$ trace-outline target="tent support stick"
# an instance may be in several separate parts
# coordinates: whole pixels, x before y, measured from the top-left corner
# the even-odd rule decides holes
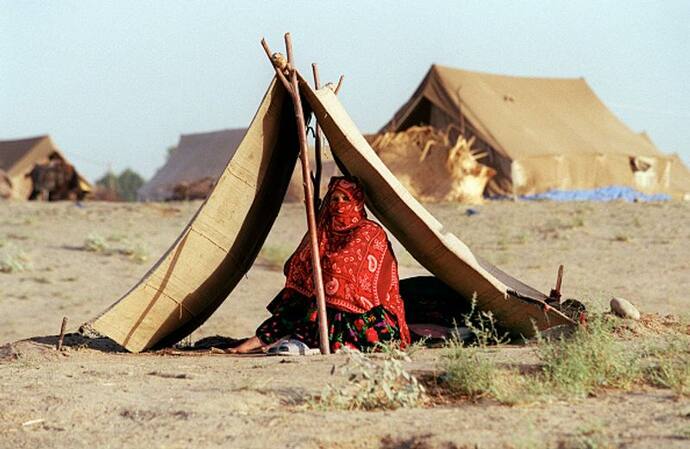
[[[318,238],[317,233],[313,191],[311,182],[305,122],[294,61],[292,49],[292,43],[290,33],[285,33],[285,42],[290,70],[290,79],[292,87],[290,91],[292,98],[297,125],[297,129],[300,148],[300,156],[302,168],[302,175],[307,215],[308,232],[310,237],[313,273],[318,310],[319,333],[320,349],[322,354],[330,354],[330,348],[328,334],[325,294],[322,275]]]
[[[61,351],[63,346],[64,339],[68,318],[64,316],[61,325],[60,332],[57,344],[56,345],[56,350]]]
[[[558,269],[556,283],[555,288],[551,290],[550,295],[551,298],[558,299],[559,305],[561,302],[561,295],[560,291],[561,291],[562,280],[563,276],[564,266],[561,264]]]
[[[291,87],[283,72],[283,69],[277,66],[274,60],[273,55],[265,39],[261,39],[261,44],[268,58],[275,70],[278,77],[287,91],[291,93]]]
[[[318,209],[320,201],[320,190],[322,174],[322,141],[321,130],[317,121],[315,127],[315,163],[316,165],[313,180],[315,205]],[[317,63],[312,63],[312,69],[315,89],[320,89],[320,83]]]
[[[338,82],[335,89],[334,93],[337,95],[339,91],[342,86],[343,81],[344,79],[344,75],[341,75],[339,78]]]

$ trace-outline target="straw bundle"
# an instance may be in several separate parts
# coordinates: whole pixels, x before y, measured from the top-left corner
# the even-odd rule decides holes
[[[401,132],[388,132],[368,137],[371,145],[383,161],[402,183],[417,199],[428,202],[451,201],[469,204],[478,204],[483,202],[483,192],[487,183],[496,173],[493,169],[477,162],[487,154],[480,154],[472,149],[474,138],[467,140],[456,132],[454,126],[450,125],[445,131],[431,126],[415,126]],[[451,133],[457,134],[456,142],[452,144]]]

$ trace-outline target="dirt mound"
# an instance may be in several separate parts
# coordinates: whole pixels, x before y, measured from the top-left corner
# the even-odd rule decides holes
[[[452,201],[468,204],[481,204],[483,200],[483,192],[490,179],[496,174],[495,170],[477,162],[487,154],[481,154],[472,149],[474,138],[467,140],[450,127],[444,131],[431,126],[415,126],[401,132],[390,132],[368,137],[372,146],[382,160],[401,182],[417,199],[427,202]]]
[[[616,333],[620,336],[641,337],[647,337],[677,335],[681,334],[690,335],[690,324],[684,323],[678,316],[670,314],[666,315],[661,315],[657,313],[643,313],[639,321],[631,320],[621,320],[618,318],[611,318],[616,320]]]
[[[20,360],[29,363],[39,363],[47,361],[59,360],[61,357],[61,353],[57,351],[53,347],[30,340],[23,340],[7,344],[0,347],[0,363],[5,362],[11,362]]]

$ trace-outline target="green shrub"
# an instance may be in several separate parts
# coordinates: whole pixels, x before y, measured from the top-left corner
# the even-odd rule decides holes
[[[496,364],[492,361],[480,356],[478,349],[474,347],[464,347],[460,344],[453,342],[442,357],[441,368],[443,372],[441,381],[451,393],[466,396],[472,399],[477,399],[484,396],[491,395],[498,372]]]
[[[13,273],[31,270],[32,266],[30,258],[22,251],[9,247],[8,247],[1,252],[0,253],[0,272],[5,273]]]
[[[469,312],[463,316],[463,323],[474,336],[476,340],[473,345],[484,348],[490,345],[496,345],[508,342],[508,333],[501,333],[498,328],[497,323],[491,311],[486,312],[477,310],[477,296],[474,292],[471,302],[471,307]],[[456,328],[456,334],[458,333]]]
[[[425,389],[414,376],[404,369],[403,362],[411,360],[405,352],[395,349],[383,353],[383,357],[375,359],[363,353],[344,348],[343,352],[347,354],[346,363],[339,369],[348,376],[348,383],[342,387],[338,387],[328,384],[320,395],[311,401],[312,406],[320,408],[331,408],[351,410],[364,410],[395,409],[403,407],[414,407],[423,404],[426,399]]]
[[[85,239],[83,245],[83,249],[86,251],[100,253],[107,253],[109,250],[109,246],[106,241],[103,237],[95,233],[90,233]]]
[[[678,397],[685,396],[690,396],[690,339],[684,336],[675,338],[662,347],[651,351],[650,356],[656,359],[657,363],[651,365],[647,371],[647,379],[653,385],[672,390]]]
[[[593,317],[588,326],[579,327],[572,337],[550,341],[540,340],[537,349],[537,353],[542,363],[541,373],[546,384],[558,392],[585,396],[593,393],[598,389],[607,387],[627,389],[640,380],[642,373],[639,361],[639,354],[628,346],[616,341],[613,332],[613,324],[602,317]]]
[[[131,260],[137,263],[142,263],[148,261],[149,255],[147,248],[143,245],[138,243],[134,244],[129,242],[125,242],[125,244],[122,248],[118,249],[119,253],[127,257]]]

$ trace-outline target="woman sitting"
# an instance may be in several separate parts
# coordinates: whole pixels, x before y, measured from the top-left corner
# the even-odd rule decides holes
[[[377,343],[398,340],[404,345],[409,344],[410,336],[405,319],[403,302],[399,293],[399,284],[396,260],[384,229],[366,218],[363,190],[356,181],[342,177],[333,177],[317,217],[317,231],[327,309],[330,350],[335,351],[345,346],[360,350],[374,347]],[[286,337],[299,340],[312,348],[320,347],[310,242],[307,234],[285,265],[286,286],[267,307],[272,316],[259,326],[255,335],[229,352],[244,353],[262,349]]]

